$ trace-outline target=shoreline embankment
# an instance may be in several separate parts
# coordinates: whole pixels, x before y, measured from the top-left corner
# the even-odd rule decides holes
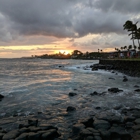
[[[104,65],[112,65],[112,67],[113,69],[121,72],[128,75],[133,76],[140,77],[140,61],[134,60],[121,60],[107,59],[101,59],[100,61],[99,59],[99,64]]]

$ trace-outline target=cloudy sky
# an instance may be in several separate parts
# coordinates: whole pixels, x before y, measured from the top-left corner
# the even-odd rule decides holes
[[[59,52],[59,50],[71,51],[77,49],[83,52],[89,51],[89,52],[98,50],[98,48],[107,51],[114,50],[114,48],[132,44],[132,42],[128,36],[126,31],[123,30],[123,24],[128,20],[132,20],[135,24],[136,20],[140,22],[140,0],[0,0],[0,58],[9,57],[16,57],[36,55],[45,54],[50,54]],[[140,27],[140,23],[138,23],[139,28]]]

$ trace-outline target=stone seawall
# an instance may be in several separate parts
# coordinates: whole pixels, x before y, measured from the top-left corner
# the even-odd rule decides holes
[[[114,70],[118,70],[118,71],[122,72],[131,76],[139,76],[140,78],[140,61],[130,60],[113,60],[105,59],[103,60],[99,60],[99,64],[106,65],[112,65]]]

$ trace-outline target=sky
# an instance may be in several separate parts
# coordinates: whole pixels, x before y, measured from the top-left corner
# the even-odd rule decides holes
[[[33,55],[50,54],[57,53],[61,50],[65,50],[67,52],[71,52],[74,50],[79,50],[83,52],[89,52],[98,51],[98,49],[105,51],[113,51],[115,47],[119,48],[126,45],[131,45],[132,41],[128,35],[128,32],[123,30],[123,25],[127,20],[131,20],[134,24],[136,21],[140,21],[140,0],[0,0],[0,58],[8,58],[25,57]],[[140,27],[140,23],[136,25]],[[136,44],[137,46],[137,42],[135,39]]]

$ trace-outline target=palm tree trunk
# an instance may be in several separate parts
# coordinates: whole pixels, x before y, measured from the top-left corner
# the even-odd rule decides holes
[[[138,38],[138,43],[140,48],[140,43]]]
[[[132,36],[133,44],[133,48],[135,46],[133,34],[134,34],[132,30]]]

